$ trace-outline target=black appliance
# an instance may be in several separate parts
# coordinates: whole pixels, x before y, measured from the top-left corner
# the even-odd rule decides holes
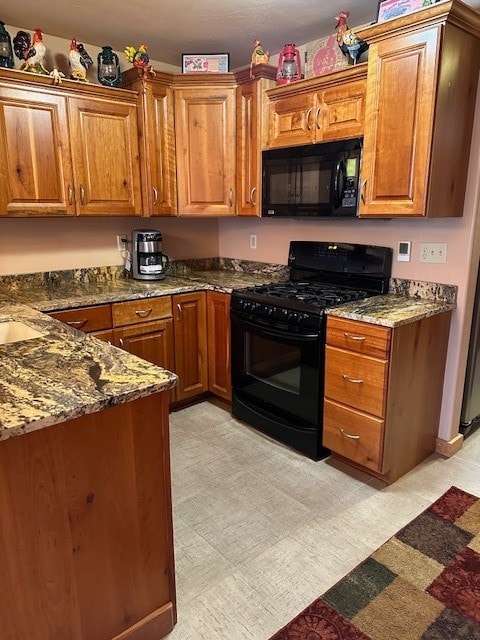
[[[231,298],[232,402],[232,415],[316,460],[330,454],[322,445],[326,308],[388,292],[393,249],[367,245],[306,241],[291,241],[288,262],[290,268],[289,281],[272,283],[233,290]]]
[[[480,265],[479,265],[476,288],[469,345],[466,373],[459,429],[462,434],[466,436],[472,429],[480,424]]]
[[[358,213],[359,179],[361,159],[362,139],[357,138],[331,142],[262,151],[262,217],[298,217],[302,216],[323,217],[355,217]]]

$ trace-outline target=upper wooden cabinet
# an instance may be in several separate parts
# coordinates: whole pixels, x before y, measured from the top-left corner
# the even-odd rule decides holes
[[[275,85],[276,70],[273,66],[265,65],[257,65],[253,68],[254,78],[249,77],[251,73],[250,68],[235,76],[239,85],[236,91],[236,110],[237,132],[236,150],[237,156],[237,207],[236,212],[238,216],[261,216],[261,180],[262,176],[261,157],[262,148],[266,147],[268,135],[268,103],[266,99],[265,91]]]
[[[268,147],[271,148],[312,143],[362,136],[364,132],[365,91],[367,68],[365,64],[359,64],[337,72],[269,90],[269,119],[270,123]]]
[[[141,213],[140,171],[135,93],[73,82],[65,80],[60,87],[52,85],[52,78],[3,69],[0,72],[0,215],[24,216],[71,215],[137,215]]]
[[[454,1],[433,6],[420,12],[366,29],[358,34],[370,42],[369,53],[361,200],[360,217],[394,217],[416,216],[441,217],[462,215],[480,60],[480,19],[478,14],[462,3]]]
[[[235,94],[236,84],[233,74],[186,74],[174,77],[175,125],[178,215],[192,215],[211,216],[234,215],[236,210],[235,175]]]
[[[142,188],[144,215],[153,216],[171,216],[176,215],[177,206],[176,197],[174,111],[172,81],[173,75],[160,72],[146,79],[137,68],[132,68],[122,74],[123,86],[138,92],[140,150],[142,177]]]

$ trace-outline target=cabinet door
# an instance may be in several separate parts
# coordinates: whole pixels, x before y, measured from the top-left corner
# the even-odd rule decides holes
[[[73,190],[73,179],[67,123],[66,103],[62,96],[2,86],[0,100],[0,215],[29,216],[71,215],[75,213]]]
[[[207,296],[208,369],[209,391],[227,401],[231,401],[230,332],[230,294],[208,291]]]
[[[426,211],[436,88],[440,37],[440,26],[431,29],[391,38],[372,45],[369,50],[366,115],[362,177],[362,195],[359,212],[361,217],[424,216]]]
[[[235,88],[196,88],[175,88],[175,123],[177,167],[178,215],[234,215],[235,208]]]
[[[366,86],[366,80],[352,81],[329,88],[321,93],[321,107],[316,117],[317,139],[324,141],[363,136],[364,130],[365,96]]]
[[[270,113],[269,148],[288,146],[315,142],[316,130],[315,121],[316,99],[316,92],[311,92],[272,100],[270,104]]]
[[[261,216],[261,152],[267,141],[268,131],[268,116],[265,112],[265,90],[274,84],[273,80],[257,79],[241,84],[237,89],[237,105],[236,109],[237,119],[237,216]]]
[[[145,90],[145,122],[144,141],[147,145],[145,162],[148,175],[146,181],[148,192],[145,199],[146,203],[145,211],[148,215],[169,216],[176,215],[175,147],[174,135],[173,92],[171,88],[164,85],[153,84]]]
[[[173,296],[175,351],[175,371],[179,377],[177,389],[177,400],[182,400],[208,391],[207,335],[206,328],[206,297],[205,292],[186,293]]]
[[[77,211],[79,215],[141,215],[141,206],[140,172],[136,105],[124,102],[92,99],[69,98],[69,115],[73,162],[76,188]]]

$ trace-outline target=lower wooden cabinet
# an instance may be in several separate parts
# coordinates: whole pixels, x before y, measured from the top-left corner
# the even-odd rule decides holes
[[[66,310],[51,312],[48,314],[52,317],[63,322],[71,327],[87,333],[95,333],[96,337],[102,338],[104,330],[112,330],[112,319],[111,306],[107,304],[85,307],[80,307]]]
[[[388,482],[393,482],[435,451],[439,420],[451,313],[447,312],[393,328],[389,328],[331,316],[327,320],[325,379],[324,428],[323,444],[332,451],[333,455]]]
[[[231,387],[230,330],[230,295],[221,292],[207,291],[207,297],[208,371],[209,391],[227,401],[231,401],[232,392]]]
[[[206,295],[204,291],[172,295],[174,322],[175,362],[175,371],[180,378],[176,388],[176,398],[178,402],[208,391],[207,329],[206,302]]]

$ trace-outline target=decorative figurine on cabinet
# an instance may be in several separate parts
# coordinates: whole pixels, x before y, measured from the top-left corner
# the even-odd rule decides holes
[[[10,36],[8,32],[5,28],[5,23],[0,20],[0,67],[9,68],[13,68],[14,66],[13,50]]]
[[[120,87],[122,83],[119,60],[118,55],[114,52],[110,46],[103,46],[102,51],[98,53],[97,60],[98,69],[97,72],[97,77],[101,85],[112,87]]]
[[[42,75],[49,75],[49,73],[43,65],[43,60],[46,54],[46,48],[43,39],[43,33],[41,29],[37,28],[34,32],[32,39],[29,33],[24,31],[18,31],[13,40],[13,46],[15,54],[23,62],[20,68],[21,70]]]
[[[276,78],[279,84],[287,84],[302,79],[300,55],[299,51],[293,43],[285,44],[279,55]]]
[[[124,52],[128,61],[132,63],[134,67],[136,67],[142,70],[142,74],[144,78],[148,78],[149,75],[155,76],[156,75],[152,67],[149,63],[149,56],[147,52],[147,47],[145,44],[141,44],[137,49],[130,45],[127,46]]]
[[[265,51],[262,46],[261,41],[255,38],[254,43],[254,49],[252,53],[250,68],[250,77],[253,78],[252,70],[254,65],[263,64],[268,64],[270,56],[269,51]]]
[[[86,75],[88,69],[94,62],[82,44],[77,42],[75,38],[73,38],[70,45],[69,62],[71,69],[70,79],[76,80],[84,82],[88,82]]]
[[[362,53],[367,50],[369,46],[367,42],[358,37],[347,25],[347,19],[350,15],[348,11],[342,11],[336,17],[337,43],[344,55],[349,55],[355,65]]]

